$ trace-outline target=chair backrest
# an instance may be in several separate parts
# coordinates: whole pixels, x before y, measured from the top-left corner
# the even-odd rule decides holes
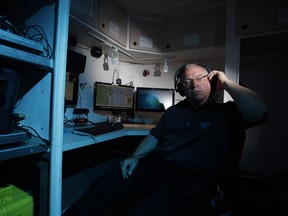
[[[230,143],[226,160],[225,165],[225,169],[232,172],[236,171],[237,172],[239,171],[239,167],[242,155],[246,137],[246,130],[242,128],[237,127],[233,127],[233,129],[230,129]]]
[[[220,213],[226,212],[232,208],[232,203],[233,199],[237,194],[238,181],[240,173],[240,169],[239,167],[246,137],[246,131],[242,128],[236,127],[232,127],[233,129],[230,134],[230,144],[225,164],[225,168],[221,171],[219,173],[215,179],[208,183],[207,186],[198,192],[195,198],[196,206],[194,214],[202,216],[203,215],[217,215]]]

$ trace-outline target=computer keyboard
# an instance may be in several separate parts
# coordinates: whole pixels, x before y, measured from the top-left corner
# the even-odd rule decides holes
[[[97,135],[103,134],[115,131],[120,130],[124,127],[122,123],[118,123],[119,122],[115,123],[102,123],[96,124],[90,127],[86,127],[75,129],[75,131],[87,133],[94,136]]]

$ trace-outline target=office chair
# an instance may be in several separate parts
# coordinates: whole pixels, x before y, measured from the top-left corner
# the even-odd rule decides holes
[[[233,214],[233,210],[237,204],[237,198],[239,191],[239,185],[241,174],[239,167],[244,145],[246,137],[244,130],[240,135],[239,131],[235,131],[232,136],[233,143],[230,146],[226,160],[225,168],[221,171],[217,177],[203,187],[194,197],[193,210],[193,216],[216,216],[229,215]]]
[[[229,216],[232,214],[235,203],[233,202],[237,202],[238,184],[240,173],[239,165],[241,157],[244,144],[244,140],[243,142],[237,142],[237,145],[230,149],[231,152],[227,161],[226,168],[217,175],[217,177],[207,183],[203,182],[203,187],[195,194],[193,194],[193,200],[191,204],[192,210],[188,213],[184,210],[177,215],[182,216]],[[123,213],[118,211],[119,215],[127,215],[128,209],[135,204],[139,200],[136,198],[127,203],[127,206],[122,206]]]

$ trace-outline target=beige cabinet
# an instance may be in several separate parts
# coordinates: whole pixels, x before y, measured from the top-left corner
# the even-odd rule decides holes
[[[219,7],[214,9],[203,11],[184,16],[171,19],[164,22],[163,47],[164,52],[170,52],[202,48],[211,47],[224,46],[225,42],[225,7]]]
[[[255,33],[265,32],[269,31],[287,29],[288,27],[288,1],[286,0],[262,1],[264,0],[249,0],[251,1],[243,0],[236,0],[236,34],[241,35]]]
[[[99,9],[99,30],[106,34],[108,36],[124,46],[126,46],[127,30],[127,15],[126,11],[122,8],[113,0],[100,0]]]
[[[162,22],[161,22],[157,20],[146,19],[137,17],[131,17],[130,20],[130,35],[129,48],[132,49],[145,51],[156,52],[162,53]]]
[[[98,28],[98,16],[99,4],[99,0],[71,0],[70,5],[70,11],[71,13],[92,26],[92,27],[97,28]]]

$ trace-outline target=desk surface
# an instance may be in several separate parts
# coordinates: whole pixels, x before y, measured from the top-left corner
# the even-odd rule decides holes
[[[73,132],[73,128],[64,128],[63,141],[63,151],[67,151],[75,149],[86,146],[91,145],[110,140],[126,136],[145,136],[149,134],[150,130],[154,125],[138,124],[124,124],[124,128],[120,130],[116,131],[95,136],[90,135],[74,131]],[[16,146],[10,147],[9,146],[0,148],[0,161],[24,156],[44,152],[48,151],[40,144],[44,145],[42,140],[33,138],[28,141],[27,143]]]
[[[65,128],[64,133],[63,151],[66,151],[86,146],[91,145],[110,140],[118,138],[125,136],[144,136],[149,134],[150,130],[155,125],[137,124],[124,124],[124,128],[120,130],[107,133],[95,136],[94,136],[76,131],[73,130],[73,128]]]

